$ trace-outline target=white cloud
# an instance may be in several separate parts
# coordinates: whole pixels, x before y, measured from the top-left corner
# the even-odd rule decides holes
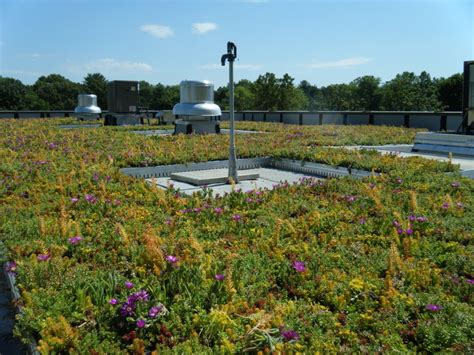
[[[71,71],[75,73],[81,74],[89,72],[99,72],[105,74],[105,75],[110,74],[116,75],[117,74],[135,73],[150,72],[153,70],[152,66],[146,63],[126,61],[119,61],[115,59],[109,58],[102,58],[80,65],[69,65],[68,68]]]
[[[252,64],[234,64],[234,69],[249,70],[258,70],[264,67],[262,65]],[[221,64],[214,63],[212,64],[207,64],[198,66],[198,69],[212,70],[215,69],[226,68],[228,64],[226,62],[226,66],[222,66]]]
[[[163,39],[171,37],[175,34],[171,27],[155,24],[149,24],[145,25],[141,25],[140,30],[149,34],[155,37]]]
[[[350,57],[352,58],[348,58],[334,61],[324,62],[315,63],[307,65],[306,67],[314,69],[338,68],[347,68],[351,67],[365,64],[371,61],[372,60],[371,58],[361,57]]]
[[[218,28],[217,24],[209,22],[204,22],[206,23],[193,23],[192,28],[193,26],[193,32],[199,34],[206,34],[206,33],[217,29]]]

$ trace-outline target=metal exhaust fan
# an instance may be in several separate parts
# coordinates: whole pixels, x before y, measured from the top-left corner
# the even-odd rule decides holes
[[[93,94],[78,94],[78,105],[74,111],[76,117],[80,120],[97,120],[101,113],[101,109],[97,105],[97,96]]]
[[[173,107],[173,113],[176,117],[175,128],[174,134],[182,133],[186,134],[197,133],[201,134],[206,133],[220,133],[220,117],[222,113],[220,107],[214,103],[214,85],[208,81],[197,81],[185,80],[180,83],[180,102]]]

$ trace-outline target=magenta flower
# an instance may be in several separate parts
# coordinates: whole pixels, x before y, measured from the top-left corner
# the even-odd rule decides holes
[[[17,265],[15,261],[11,261],[6,263],[5,269],[7,273],[15,275],[17,270]]]
[[[474,285],[474,279],[466,279],[466,282],[471,285]]]
[[[441,310],[442,308],[442,306],[434,304],[427,304],[425,308],[426,308],[426,310],[433,312],[437,312]]]
[[[346,201],[350,203],[352,203],[356,201],[357,197],[352,195],[349,195],[345,196]]]
[[[177,263],[178,259],[177,257],[172,255],[168,255],[167,257],[166,255],[166,261],[167,261],[172,264],[173,264]]]
[[[48,261],[46,260],[50,259],[51,256],[48,254],[40,254],[37,256],[37,260],[40,261]]]
[[[118,300],[114,298],[110,299],[108,303],[112,305],[116,305],[118,304]]]
[[[282,337],[287,341],[298,340],[300,337],[298,333],[296,331],[292,330],[282,330],[281,333]]]
[[[151,318],[156,318],[158,316],[162,309],[162,308],[161,304],[160,306],[155,306],[151,307],[148,313],[148,316]]]
[[[93,204],[97,202],[97,198],[91,194],[86,194],[85,196],[85,200],[92,204]]]
[[[237,214],[236,214],[232,216],[232,220],[236,222],[240,222],[242,218],[241,215]]]
[[[223,281],[225,279],[225,275],[221,274],[217,274],[213,277],[218,281]]]
[[[397,228],[397,234],[401,235],[401,233],[402,235],[404,231],[402,230],[404,229],[399,228]]]
[[[295,270],[300,273],[304,272],[306,270],[305,263],[302,261],[294,261],[292,265]]]
[[[149,294],[144,290],[140,290],[132,294],[128,299],[129,301],[134,302],[147,302],[149,298]]]
[[[223,209],[219,207],[218,207],[214,209],[215,214],[220,215],[223,213]]]
[[[120,309],[120,312],[122,316],[127,317],[125,316],[130,316],[134,314],[136,306],[135,307],[135,303],[127,301],[123,303]]]
[[[80,236],[75,236],[68,239],[68,240],[71,245],[77,245],[82,239],[82,237]]]
[[[136,323],[136,324],[138,328],[142,328],[145,327],[146,323],[145,320],[141,319],[139,319]]]
[[[130,289],[134,287],[134,284],[132,282],[128,281],[125,282],[125,287],[128,289]]]
[[[448,209],[450,207],[449,204],[450,203],[444,202],[441,207],[443,209]]]

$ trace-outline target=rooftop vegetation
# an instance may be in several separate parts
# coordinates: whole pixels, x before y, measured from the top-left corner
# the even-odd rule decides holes
[[[144,137],[116,127],[64,130],[56,126],[68,120],[1,120],[0,127],[0,238],[4,245],[9,272],[17,276],[22,312],[17,318],[16,333],[25,339],[30,336],[37,340],[40,352],[115,353],[197,353],[278,352],[282,353],[347,352],[472,352],[474,335],[473,274],[474,181],[460,176],[456,165],[417,158],[405,158],[368,151],[354,151],[329,146],[413,142],[415,129],[365,126],[326,126],[308,127],[239,122],[236,128],[261,130],[269,133],[237,136],[238,157],[271,156],[357,167],[381,173],[365,180],[341,179],[319,180],[308,178],[293,186],[282,182],[272,189],[215,196],[209,191],[187,198],[172,189],[164,191],[147,182],[122,175],[118,168],[224,159],[228,149],[226,135]]]

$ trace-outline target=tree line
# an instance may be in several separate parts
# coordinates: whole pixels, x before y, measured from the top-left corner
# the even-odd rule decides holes
[[[245,79],[235,83],[235,109],[239,111],[244,110],[263,110],[267,111],[288,110],[357,110],[460,111],[462,104],[462,94],[463,74],[455,74],[447,78],[432,78],[425,70],[418,75],[409,71],[398,74],[392,80],[382,83],[380,78],[372,76],[362,76],[349,83],[328,85],[318,87],[305,80],[296,85],[293,78],[287,74],[280,78],[272,73],[261,74],[254,82]],[[82,83],[76,83],[58,74],[42,76],[32,85],[24,85],[20,80],[0,76],[0,110],[72,110],[77,104],[77,94],[82,93],[92,93],[97,95],[99,108],[107,109],[107,80],[101,73],[90,73],[84,78]],[[171,109],[179,100],[179,85],[151,84],[145,81],[140,81],[140,106],[152,109]],[[229,109],[228,87],[219,87],[215,92],[215,101],[223,109]]]

